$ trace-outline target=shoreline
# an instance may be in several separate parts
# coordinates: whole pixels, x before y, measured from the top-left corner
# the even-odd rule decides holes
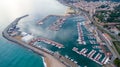
[[[18,24],[19,20],[27,16],[29,15],[24,15],[24,16],[17,18],[4,29],[2,33],[2,36],[6,39],[12,42],[20,45],[23,46],[23,47],[31,50],[35,53],[36,53],[41,56],[44,57],[45,60],[47,57],[47,60],[50,60],[48,61],[52,63],[45,62],[47,61],[43,62],[46,66],[47,67],[54,67],[58,66],[63,67],[67,67],[67,65],[66,65],[52,55],[45,51],[41,49],[35,47],[31,45],[29,45],[21,41],[17,40],[10,36],[9,35],[7,31],[8,31],[9,27],[16,26]],[[54,63],[55,61],[56,65]],[[52,65],[49,65],[50,64]]]
[[[42,57],[43,62],[44,66],[45,67],[47,67],[47,64],[45,60],[45,57]]]

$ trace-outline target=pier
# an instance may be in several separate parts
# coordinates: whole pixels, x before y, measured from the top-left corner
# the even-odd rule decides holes
[[[44,38],[42,38],[38,37],[40,38],[35,38],[29,42],[29,45],[32,45],[36,42],[42,42],[53,45],[54,46],[60,48],[58,49],[63,48],[65,47],[61,44],[51,40]]]
[[[39,21],[38,22],[39,25],[42,25],[46,19],[49,19],[47,18],[54,15],[49,15],[43,19]]]
[[[39,55],[41,55],[41,56],[53,59],[57,60],[57,62],[59,62],[67,67],[78,67],[78,65],[74,62],[73,62],[70,60],[61,55],[57,55],[53,52],[40,46],[37,46],[33,44],[37,41],[39,41],[44,42],[48,44],[50,44],[54,46],[60,48],[58,49],[65,47],[63,45],[58,43],[54,41],[43,38],[38,38],[34,39],[31,41],[29,42],[31,43],[26,43],[21,40],[19,40],[19,37],[22,37],[18,35],[16,36],[12,36],[11,33],[15,32],[13,31],[19,32],[15,30],[18,28],[16,27],[19,21],[23,18],[28,16],[29,15],[25,15],[23,16],[15,19],[17,20],[14,21],[6,27],[2,33],[3,37],[4,37],[10,41],[11,41],[20,45],[31,50]]]
[[[106,64],[104,63],[108,61],[109,60],[105,61],[105,59],[109,59],[105,57],[102,61],[101,63],[99,60],[102,56],[99,52],[95,57],[96,58],[92,58],[92,56],[97,52],[95,50],[91,50],[88,54],[85,53],[89,50],[85,48],[81,49],[83,50],[78,51],[78,48],[74,47],[73,48],[72,50],[77,53],[77,54],[82,55],[92,60],[93,61],[94,61],[99,64],[101,65]]]
[[[81,23],[79,22],[77,23],[78,35],[78,40],[79,44],[87,45],[86,44],[86,43],[84,39],[83,32],[81,27]]]
[[[65,22],[64,22],[66,19],[66,17],[60,17],[58,20],[51,25],[50,25],[49,29],[53,31],[58,31],[62,26]]]

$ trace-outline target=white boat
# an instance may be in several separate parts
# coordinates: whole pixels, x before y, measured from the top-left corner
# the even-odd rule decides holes
[[[74,61],[72,58],[71,61]]]
[[[70,58],[66,55],[65,56],[66,58]]]
[[[86,43],[87,42],[83,41],[83,44],[86,45]]]
[[[75,61],[73,62],[77,64],[79,62]]]

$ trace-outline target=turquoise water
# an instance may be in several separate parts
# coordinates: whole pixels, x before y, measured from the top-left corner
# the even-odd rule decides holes
[[[82,29],[84,32],[84,36],[85,40],[87,43],[87,45],[82,45],[78,44],[77,40],[78,38],[77,23],[77,21],[74,21],[79,19],[80,23],[81,22],[85,21],[84,17],[80,16],[73,16],[71,17],[70,17],[66,19],[64,24],[62,26],[59,31],[52,31],[48,29],[50,25],[51,25],[56,22],[54,21],[57,20],[57,16],[56,18],[54,17],[50,17],[43,22],[45,22],[45,26],[43,29],[44,24],[42,25],[36,25],[36,23],[29,22],[31,23],[27,24],[28,23],[23,23],[25,24],[29,26],[29,27],[30,28],[35,29],[33,30],[29,29],[28,28],[28,27],[25,27],[21,30],[26,31],[37,35],[34,36],[38,36],[47,38],[55,41],[64,45],[65,48],[59,49],[49,44],[44,43],[42,42],[38,42],[37,45],[41,45],[41,46],[50,50],[54,52],[58,52],[62,55],[64,56],[67,55],[71,58],[78,62],[79,65],[83,67],[85,66],[90,67],[100,67],[102,66],[93,61],[89,59],[88,58],[81,55],[79,55],[76,53],[72,51],[73,46],[74,47],[78,47],[80,51],[83,48],[87,48],[88,50],[87,55],[93,48],[91,47],[94,46],[98,46],[98,44],[92,45],[90,44],[89,40],[93,40],[96,41],[96,39],[89,39],[87,35],[88,34],[90,34],[89,30],[88,32],[87,29],[83,26],[82,25]],[[93,49],[96,50],[97,51],[95,55],[93,56],[94,58],[96,54],[101,52],[98,51],[101,49]],[[103,56],[101,59],[103,59],[104,56],[104,54],[102,53],[101,53]],[[34,32],[34,30],[36,30],[38,32]],[[30,24],[33,24],[32,27]],[[78,17],[80,18],[75,18]]]
[[[4,38],[0,37],[2,40],[0,40],[0,67],[34,67],[32,66],[37,67],[44,67],[43,61],[41,56],[38,55],[29,50],[22,47],[17,44],[15,44],[11,42],[5,40]]]
[[[30,0],[23,1],[25,0],[11,0],[14,2],[10,2],[10,3],[5,0],[6,1],[2,4],[2,8],[1,7],[0,9],[1,10],[3,11],[3,15],[1,12],[0,15],[1,15],[0,18],[4,20],[0,20],[0,32],[11,22],[17,17],[21,16],[25,14],[30,14],[30,16],[25,18],[20,21],[18,25],[21,29],[21,30],[26,32],[31,33],[35,36],[39,36],[47,38],[55,41],[64,45],[65,48],[61,49],[59,49],[46,43],[40,42],[37,44],[40,45],[54,52],[58,52],[62,55],[64,56],[67,55],[71,58],[78,62],[79,65],[83,67],[85,66],[90,67],[100,67],[102,66],[98,64],[87,58],[72,51],[73,46],[74,47],[78,47],[80,51],[82,48],[86,48],[89,49],[87,53],[88,53],[93,49],[92,46],[95,46],[99,44],[96,44],[91,46],[88,36],[86,35],[90,33],[91,32],[88,32],[86,28],[83,26],[82,25],[82,29],[84,32],[84,37],[87,43],[87,45],[82,45],[78,44],[77,40],[78,38],[77,25],[77,21],[74,20],[79,19],[79,22],[85,21],[85,19],[81,16],[78,17],[80,18],[75,18],[79,16],[73,16],[66,19],[65,22],[62,27],[59,31],[52,31],[48,29],[51,24],[55,22],[54,21],[58,19],[58,17],[50,17],[46,20],[44,22],[46,23],[40,26],[40,25],[36,24],[45,17],[52,14],[54,15],[57,14],[62,14],[65,12],[66,8],[66,6],[64,6],[56,1],[57,0],[36,0],[28,1]],[[2,37],[1,32],[0,35],[0,67],[44,67],[42,57],[32,52],[32,51],[22,47],[20,45],[12,43],[13,42],[8,41]],[[97,51],[96,55],[99,51],[99,49],[94,49]],[[17,6],[15,7],[13,9],[13,6]],[[104,53],[103,55],[102,59],[104,57]],[[91,40],[95,40],[95,41],[97,40],[93,39]],[[1,4],[0,3],[0,8],[1,6]],[[94,54],[93,58],[95,56]],[[7,4],[6,6],[4,5]],[[21,9],[16,9],[19,8]],[[44,5],[44,9],[43,7]],[[5,9],[3,10],[1,9]],[[18,4],[15,4],[16,3]],[[7,6],[8,5],[10,6]]]
[[[0,19],[1,17],[0,22],[0,67],[44,67],[42,56],[36,54],[32,52],[32,51],[22,47],[22,46],[19,45],[11,42],[2,37],[2,32],[7,25],[9,25],[14,19],[15,21],[15,18],[22,16],[26,14],[29,14],[30,16],[26,18],[21,20],[19,26],[23,28],[27,25],[29,27],[29,21],[33,23],[30,24],[32,26],[31,24],[35,24],[37,22],[41,19],[50,14],[63,14],[66,9],[66,7],[62,5],[55,0],[4,0],[0,2]],[[24,22],[26,25],[23,25]],[[31,28],[29,29],[33,31]],[[51,6],[49,5],[50,3],[51,5]],[[26,28],[25,30],[27,30]]]

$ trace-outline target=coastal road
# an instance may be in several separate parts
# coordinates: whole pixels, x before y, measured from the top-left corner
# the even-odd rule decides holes
[[[18,24],[19,21],[20,21],[20,19],[21,19],[28,16],[28,15],[22,16],[22,17],[16,18],[16,20],[13,21],[12,23],[8,25],[8,26],[4,29],[4,31],[2,32],[3,37],[4,37],[10,41],[11,41],[31,50],[34,52],[42,56],[44,56],[45,58],[48,58],[50,60],[49,63],[50,63],[50,66],[47,67],[78,67],[78,64],[77,64],[68,59],[67,59],[67,62],[66,59],[64,59],[64,56],[63,59],[59,58],[59,57],[56,57],[56,55],[54,55],[53,53],[52,54],[42,49],[38,48],[32,45],[29,45],[29,44],[22,41],[14,38],[15,38],[9,35],[8,31],[11,27],[13,28],[14,27]],[[54,64],[54,62],[56,63]],[[50,59],[51,59],[51,60]]]
[[[97,27],[101,28],[103,31],[108,31],[106,32],[113,36],[118,40],[116,41],[120,41],[120,38],[119,38],[116,36],[112,34],[106,29],[103,28],[103,27],[96,23],[96,22],[89,14],[89,13],[84,10],[80,9],[82,8],[76,8],[75,6],[71,6],[74,8],[80,11],[84,14],[86,14],[91,22],[93,22],[93,24]],[[109,48],[113,55],[114,56],[113,59],[117,58],[116,57],[120,58],[120,56],[115,48],[114,44],[111,42],[112,46],[112,48],[110,45],[106,40],[107,46]],[[102,33],[101,30],[99,33],[103,34]],[[100,36],[104,38],[104,37],[100,35]]]
[[[87,12],[86,14],[90,20],[91,21],[92,21],[95,26],[98,27],[104,31],[105,31],[116,38],[118,40],[120,40],[118,37],[112,34],[106,29],[105,29],[101,26],[98,24],[97,23],[94,19],[93,20]],[[110,45],[106,40],[107,46],[110,50],[114,56],[115,59],[116,57],[120,58],[120,56],[115,48],[113,43],[111,41],[112,49]],[[101,30],[99,33],[101,32],[101,34],[102,34]],[[102,36],[101,36],[101,37],[105,38]]]
[[[117,52],[113,50],[111,46],[112,44],[113,43],[109,43],[102,34],[104,34],[99,30],[97,30],[97,31],[99,35],[102,39],[104,41],[105,41],[107,47],[109,48],[113,55],[112,60],[113,62],[114,60],[114,59],[118,57],[119,59],[120,57],[118,53],[115,53]]]

